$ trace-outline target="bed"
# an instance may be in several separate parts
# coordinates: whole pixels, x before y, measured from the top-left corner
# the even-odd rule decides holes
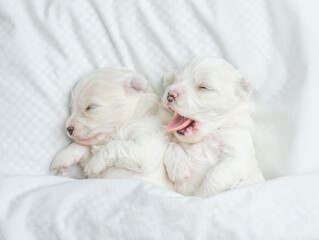
[[[0,214],[0,240],[17,239],[264,239],[319,239],[319,149],[318,145],[319,127],[318,95],[319,31],[317,27],[319,3],[313,0],[240,0],[228,1],[214,0],[138,1],[91,0],[66,1],[58,0],[20,0],[10,1],[0,0]],[[222,193],[207,199],[184,196],[139,180],[81,179],[76,168],[72,169],[72,178],[54,176],[49,167],[54,154],[70,143],[65,135],[64,122],[68,115],[69,91],[79,78],[95,69],[110,66],[125,66],[142,73],[150,79],[156,92],[161,95],[163,73],[180,67],[194,56],[222,56],[252,78],[255,89],[256,111],[254,115],[256,124],[253,134],[259,164],[267,179],[265,183],[256,184]]]

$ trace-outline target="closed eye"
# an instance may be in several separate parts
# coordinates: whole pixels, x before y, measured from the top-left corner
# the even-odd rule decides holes
[[[212,91],[214,90],[204,85],[199,85],[198,88],[199,90],[206,91],[206,90],[208,91]]]
[[[97,105],[91,104],[92,105],[88,105],[85,110],[86,112],[91,110],[97,107]]]

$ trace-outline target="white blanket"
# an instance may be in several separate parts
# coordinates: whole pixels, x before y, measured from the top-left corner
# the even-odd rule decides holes
[[[319,194],[318,190],[319,174],[294,177],[283,177],[263,183],[226,192],[205,200],[193,197],[186,197],[138,180],[110,180],[106,179],[92,180],[74,180],[56,177],[10,177],[0,178],[0,240],[6,240],[15,239],[19,240],[50,239],[68,240],[117,239],[172,239],[176,240],[211,239],[249,239],[256,240],[262,239],[269,240],[318,239],[319,233]]]
[[[0,0],[0,177],[0,239],[171,239],[319,239],[318,193],[319,185],[319,149],[318,145],[319,127],[318,95],[319,57],[319,2],[314,0],[235,0],[231,1],[179,0],[174,1],[152,0],[121,1],[109,0],[79,0],[75,1],[49,0]],[[223,57],[241,70],[251,75],[256,91],[257,110],[256,117],[257,126],[254,135],[258,159],[267,179],[290,175],[264,183],[228,192],[206,200],[181,196],[149,184],[131,180],[88,180],[80,181],[50,176],[49,165],[55,153],[70,142],[65,135],[64,122],[68,115],[68,98],[70,89],[80,77],[94,69],[109,66],[126,66],[144,74],[151,80],[156,92],[161,93],[163,72],[180,67],[193,56],[216,55]]]

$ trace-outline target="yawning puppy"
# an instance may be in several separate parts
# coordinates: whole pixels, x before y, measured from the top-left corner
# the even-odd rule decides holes
[[[163,158],[167,144],[165,137],[165,126],[168,122],[168,116],[165,110],[161,107],[159,99],[153,91],[146,79],[137,73],[121,68],[109,68],[93,72],[78,82],[71,93],[71,115],[66,122],[66,131],[68,135],[74,142],[55,156],[51,168],[60,172],[72,165],[78,163],[83,167],[85,175],[89,177],[120,178],[137,178],[146,180],[165,187],[170,187],[171,183],[166,175]]]
[[[162,100],[163,105],[176,115],[167,126],[167,131],[172,131],[174,135],[168,147],[164,160],[169,177],[173,181],[175,190],[185,195],[192,195],[204,197],[208,197],[223,191],[251,183],[265,181],[256,162],[254,147],[250,133],[252,104],[249,98],[252,90],[250,84],[240,72],[223,59],[209,57],[207,58],[197,58],[191,61],[178,71],[167,75],[164,80],[165,90]]]

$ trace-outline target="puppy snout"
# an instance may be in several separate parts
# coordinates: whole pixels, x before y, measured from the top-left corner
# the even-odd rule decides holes
[[[167,97],[167,101],[169,102],[173,102],[177,97],[177,92],[175,91],[169,91]]]
[[[67,132],[71,135],[73,134],[74,128],[73,126],[70,126],[66,128]]]

